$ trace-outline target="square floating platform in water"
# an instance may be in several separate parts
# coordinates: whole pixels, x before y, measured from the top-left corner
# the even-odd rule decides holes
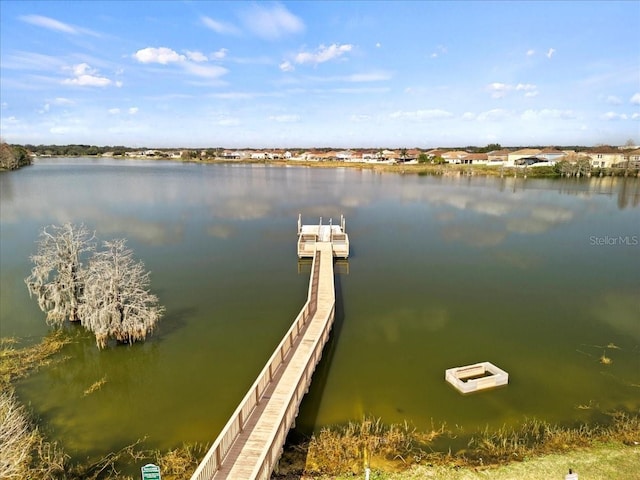
[[[508,384],[508,373],[489,362],[481,362],[475,364],[447,369],[445,372],[445,380],[455,387],[459,391],[465,394],[488,389]]]

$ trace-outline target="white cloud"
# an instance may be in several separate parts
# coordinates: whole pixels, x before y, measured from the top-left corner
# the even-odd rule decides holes
[[[509,92],[513,91],[524,92],[524,97],[534,97],[538,95],[537,86],[533,84],[529,84],[519,83],[515,85],[498,82],[495,82],[488,85],[487,88],[491,93],[491,97],[496,99],[500,98],[504,98]]]
[[[217,78],[227,73],[228,70],[220,66],[216,65],[206,65],[190,63],[185,63],[184,66],[185,70],[190,73],[197,76],[207,78]]]
[[[622,100],[618,97],[613,95],[609,95],[606,99],[606,102],[612,105],[618,105],[622,104]]]
[[[629,117],[625,114],[620,114],[613,112],[610,111],[602,115],[601,118],[608,121],[615,120],[627,120],[628,118]]]
[[[256,97],[257,95],[247,92],[226,92],[224,93],[217,93],[212,95],[212,97],[220,99],[231,100],[239,100],[252,99]]]
[[[317,93],[330,93],[353,94],[373,94],[388,93],[391,89],[387,87],[360,87],[350,88],[335,88],[327,90],[317,90]]]
[[[285,72],[289,72],[295,70],[295,67],[288,61],[283,61],[279,66],[280,70],[284,71]]]
[[[283,114],[281,115],[269,116],[268,119],[275,122],[282,123],[291,123],[298,122],[300,119],[299,115],[291,114]]]
[[[471,121],[469,120],[473,120],[477,117],[476,116],[474,113],[470,112],[465,112],[461,117],[462,120]]]
[[[20,17],[20,19],[30,24],[65,33],[76,34],[80,33],[74,28],[70,25],[64,23],[51,18],[38,15],[28,15]]]
[[[128,113],[131,115],[134,115],[138,113],[139,109],[138,107],[131,107],[128,109]]]
[[[631,117],[632,120],[636,120],[640,119],[640,113],[636,113],[638,112],[634,113]]]
[[[371,119],[371,116],[366,114],[354,114],[350,116],[350,121],[353,122],[357,123],[361,122],[365,122]]]
[[[101,77],[90,75],[82,75],[77,77],[69,79],[65,79],[62,83],[66,85],[89,86],[104,87],[109,85],[113,82],[111,80],[105,77]]]
[[[71,67],[74,77],[63,80],[62,83],[66,85],[86,86],[105,87],[113,84],[112,80],[98,75],[97,70],[93,69],[86,63],[82,63]],[[123,84],[120,82],[116,82],[116,86],[120,87]]]
[[[450,112],[439,109],[424,109],[426,110],[406,111],[397,111],[390,114],[390,118],[399,119],[405,119],[418,121],[434,119],[440,119],[449,118],[454,115]]]
[[[136,51],[133,57],[142,63],[156,63],[164,65],[175,63],[180,65],[184,70],[193,75],[206,78],[216,78],[228,72],[228,70],[218,65],[206,65],[202,64],[208,59],[202,52],[188,51],[186,56],[178,53],[170,48],[162,47],[157,48],[149,47]]]
[[[155,47],[147,47],[136,52],[133,57],[141,63],[157,63],[165,65],[171,63],[186,61],[186,56],[179,54],[173,50],[165,47],[153,48]]]
[[[508,112],[503,109],[491,109],[491,110],[478,114],[476,118],[480,121],[495,121],[504,119],[508,116]]]
[[[216,122],[217,125],[222,126],[235,126],[240,125],[240,120],[236,118],[222,118]]]
[[[575,119],[576,117],[575,113],[571,110],[550,109],[546,109],[536,110],[530,109],[525,111],[520,115],[523,120],[553,119]]]
[[[207,56],[200,52],[196,51],[188,51],[188,50],[185,52],[188,59],[195,62],[205,62],[208,60]]]
[[[333,44],[328,46],[320,45],[316,51],[317,52],[301,52],[296,55],[294,61],[299,64],[319,64],[340,57],[353,49],[353,45],[349,44]]]
[[[515,89],[518,91],[529,91],[536,90],[538,86],[530,84],[524,84],[520,83],[516,85]]]
[[[371,82],[388,80],[392,78],[392,74],[388,72],[371,72],[367,73],[353,74],[346,77],[345,80],[351,82]]]
[[[381,47],[381,43],[379,42],[378,42],[375,44],[376,48],[380,48]]]
[[[200,18],[203,25],[219,34],[226,35],[239,35],[241,32],[237,27],[231,24],[220,22],[209,17],[205,16]]]
[[[108,113],[112,115],[118,115],[120,113],[120,109],[118,108],[112,108],[108,110]]]
[[[490,84],[487,88],[491,93],[492,98],[503,98],[506,94],[511,88],[509,85],[503,83],[495,82]]]
[[[533,56],[535,54],[535,50],[531,49],[529,49],[528,51],[527,49],[526,55],[529,56]]]
[[[436,58],[447,53],[447,48],[441,45],[438,45],[435,50],[430,54],[430,58]]]
[[[87,34],[95,36],[99,36],[98,34],[88,29],[77,27],[54,19],[49,17],[38,15],[27,15],[19,17],[21,20],[29,24],[45,28],[55,31],[74,35]]]
[[[92,70],[89,65],[85,63],[81,63],[74,66],[72,68],[74,75],[79,76],[86,74],[96,73],[95,69]]]
[[[225,48],[222,48],[212,53],[211,56],[212,59],[221,60],[225,58],[228,52],[229,51]]]
[[[553,48],[549,48],[546,55],[550,60],[554,54],[557,51]]]
[[[62,97],[57,97],[51,102],[55,105],[74,105],[75,103],[73,100]]]
[[[636,93],[630,98],[630,103],[638,105],[640,105],[640,92]]]
[[[255,35],[267,39],[274,40],[289,34],[301,33],[305,28],[304,22],[299,18],[287,10],[288,9],[279,3],[271,4],[263,4],[254,3],[241,14],[244,25],[249,30]]]
[[[67,126],[58,126],[50,128],[50,133],[57,134],[65,134],[73,131],[75,130],[71,127]]]

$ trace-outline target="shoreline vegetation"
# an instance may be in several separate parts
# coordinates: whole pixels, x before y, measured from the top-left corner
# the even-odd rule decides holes
[[[315,158],[305,150],[297,149],[297,156],[278,148],[274,154],[256,153],[251,148],[246,152],[229,152],[221,148],[197,149],[134,149],[122,146],[58,145],[12,145],[1,142],[0,171],[16,169],[31,164],[34,158],[102,158],[134,160],[138,159],[205,164],[237,164],[283,166],[299,166],[319,168],[351,168],[375,172],[443,176],[489,176],[523,178],[601,177],[640,177],[640,152],[630,139],[625,147],[587,147],[581,146],[551,147],[543,150],[528,147],[515,151],[503,148],[500,144],[491,144],[484,147],[471,146],[426,151],[422,149],[373,150],[362,157],[351,156],[351,151],[336,152],[329,148],[317,149]],[[519,152],[541,152],[539,157],[532,153],[522,160],[507,162],[509,154]],[[471,158],[483,155],[484,161],[459,159],[461,154]],[[444,158],[449,150],[458,160],[448,160]],[[488,155],[492,155],[501,161],[487,162]],[[555,160],[549,161],[545,155],[552,155]],[[601,159],[605,157],[610,158],[606,162]],[[351,158],[341,158],[341,154]]]
[[[310,438],[296,439],[290,436],[272,478],[283,480],[316,480],[364,478],[366,468],[370,469],[370,479],[405,480],[432,478],[447,480],[482,478],[511,479],[561,478],[571,468],[590,479],[616,478],[620,480],[634,479],[640,466],[640,412],[601,412],[609,421],[587,425],[561,426],[534,419],[526,419],[518,426],[475,432],[452,430],[443,425],[426,432],[419,431],[409,423],[388,425],[380,419],[368,417],[340,426],[325,427]],[[0,478],[19,478],[65,480],[94,479],[134,479],[138,477],[122,472],[132,472],[149,461],[160,465],[164,480],[186,479],[192,474],[209,446],[201,444],[186,444],[168,451],[144,449],[144,438],[100,458],[74,463],[59,443],[47,440],[46,429],[16,397],[14,383],[40,368],[69,359],[64,354],[64,347],[75,340],[64,330],[50,332],[36,345],[19,347],[16,339],[0,339]],[[462,446],[455,451],[436,447],[452,441]],[[100,381],[83,394],[89,395],[100,389],[105,382]]]
[[[524,167],[497,166],[487,165],[472,165],[441,163],[386,163],[348,162],[329,160],[323,161],[301,160],[284,160],[280,159],[266,160],[251,159],[233,160],[220,158],[192,159],[137,156],[86,156],[90,158],[108,158],[116,160],[136,160],[169,161],[183,163],[206,164],[241,165],[266,165],[278,167],[345,168],[364,170],[370,170],[377,173],[391,173],[411,175],[425,175],[449,177],[460,176],[498,177],[503,178],[547,178],[582,177],[586,178],[599,177],[640,177],[640,168],[611,167],[607,168],[591,168],[585,173],[581,173],[568,162],[564,164],[560,163],[554,166]],[[52,158],[79,158],[76,156],[56,156]]]

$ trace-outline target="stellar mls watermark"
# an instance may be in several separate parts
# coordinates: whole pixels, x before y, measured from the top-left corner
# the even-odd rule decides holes
[[[607,235],[603,236],[595,236],[593,235],[589,237],[590,245],[595,246],[638,246],[640,243],[640,236],[636,235],[625,235],[611,236]]]

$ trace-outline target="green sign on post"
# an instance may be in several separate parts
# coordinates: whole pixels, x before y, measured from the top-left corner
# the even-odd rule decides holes
[[[142,480],[161,480],[160,467],[156,465],[152,464],[147,464],[141,468],[142,476]]]

